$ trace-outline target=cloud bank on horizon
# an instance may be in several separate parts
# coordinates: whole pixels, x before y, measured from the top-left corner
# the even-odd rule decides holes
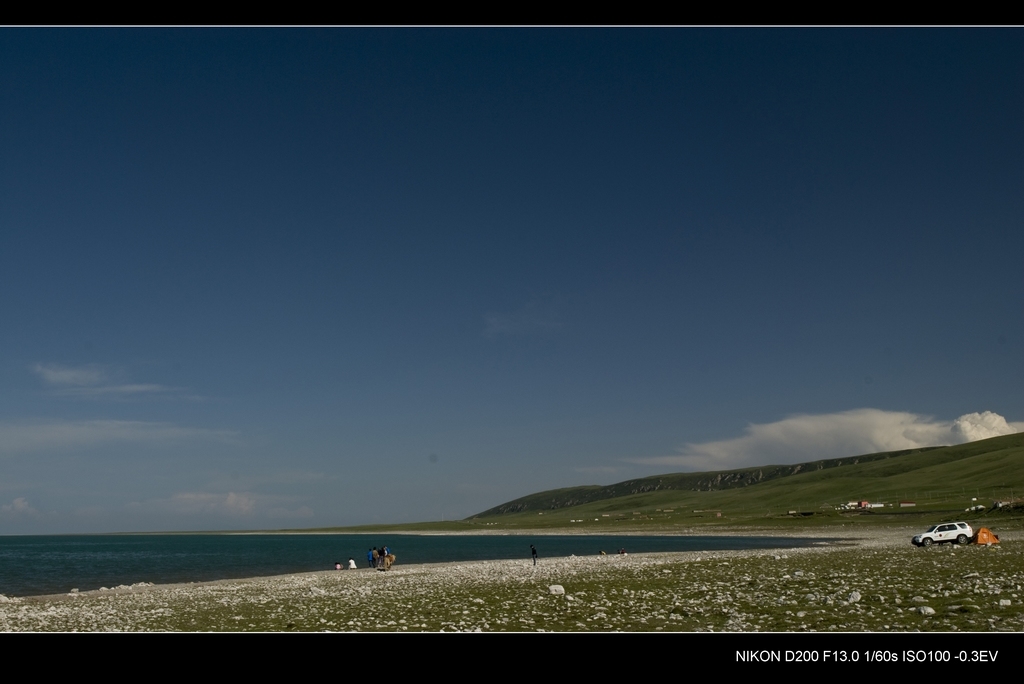
[[[681,466],[694,470],[723,470],[758,465],[794,463],[888,451],[964,443],[1024,431],[1024,423],[1009,423],[1002,415],[989,411],[965,414],[952,421],[943,421],[915,413],[866,408],[820,415],[796,415],[773,423],[748,425],[745,435],[735,438],[683,446],[676,455],[639,459],[635,462],[653,465]]]
[[[153,444],[164,444],[189,439],[196,439],[226,443],[237,441],[238,435],[235,431],[188,427],[165,422],[112,420],[49,420],[45,421],[21,422],[0,421],[0,456],[16,453],[66,451],[118,443]]]

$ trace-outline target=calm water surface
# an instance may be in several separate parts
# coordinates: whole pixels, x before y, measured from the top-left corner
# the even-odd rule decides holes
[[[63,593],[75,587],[83,591],[139,582],[172,583],[273,575],[331,569],[335,561],[346,562],[351,556],[360,567],[367,567],[367,549],[387,545],[402,564],[501,559],[530,558],[530,543],[535,545],[541,558],[594,555],[603,550],[610,554],[623,547],[630,553],[649,552],[787,548],[805,546],[820,540],[801,538],[673,536],[527,536],[412,535],[278,534],[0,536],[0,595],[17,596]]]

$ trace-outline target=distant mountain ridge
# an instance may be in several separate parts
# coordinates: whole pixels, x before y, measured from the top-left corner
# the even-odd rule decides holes
[[[691,473],[674,473],[629,480],[606,486],[590,485],[550,490],[528,495],[499,505],[475,515],[468,519],[484,518],[533,511],[541,512],[562,509],[614,498],[665,490],[700,491],[714,491],[747,487],[804,473],[857,465],[955,447],[937,446],[870,454],[786,465],[770,465],[731,470]]]

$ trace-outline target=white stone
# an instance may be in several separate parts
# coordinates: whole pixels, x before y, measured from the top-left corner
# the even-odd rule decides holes
[[[550,585],[548,588],[550,595],[564,595],[565,591],[564,586],[555,584],[557,585]]]

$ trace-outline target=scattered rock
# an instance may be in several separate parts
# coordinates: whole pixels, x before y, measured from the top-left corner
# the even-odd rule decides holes
[[[929,606],[921,606],[917,609],[920,614],[925,615],[933,615],[936,613],[935,609]]]
[[[564,586],[555,584],[557,585],[550,585],[548,588],[550,595],[564,595],[565,591]]]
[[[919,596],[914,596],[911,600],[912,602],[919,603],[925,603],[928,601],[923,596],[917,595]]]
[[[1012,601],[1009,599],[1001,599],[998,604],[1002,607],[1008,606],[1012,605]]]
[[[847,599],[849,603],[855,603],[860,601],[862,597],[860,593],[855,590],[849,594]]]
[[[962,576],[963,579],[971,578],[975,577],[979,577],[981,575],[977,572],[972,572]]]

